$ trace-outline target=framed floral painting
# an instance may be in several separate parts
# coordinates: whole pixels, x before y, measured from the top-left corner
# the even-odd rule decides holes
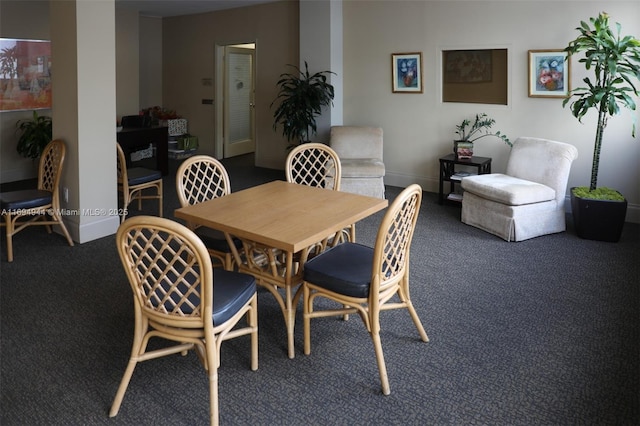
[[[567,53],[560,49],[552,49],[550,50],[529,50],[529,81],[528,85],[529,89],[528,97],[564,98],[568,96],[570,89],[570,61],[567,61]]]
[[[392,56],[392,93],[423,93],[422,70],[422,53],[394,53]]]

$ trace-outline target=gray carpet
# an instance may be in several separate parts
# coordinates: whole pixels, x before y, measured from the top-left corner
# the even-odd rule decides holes
[[[632,425],[640,423],[640,296],[639,286],[640,225],[626,224],[620,243],[605,243],[578,239],[568,217],[568,232],[511,244],[460,222],[460,207],[437,205],[437,194],[425,193],[411,254],[412,298],[431,341],[423,344],[406,311],[383,312],[381,333],[391,387],[391,396],[381,395],[373,347],[360,319],[317,319],[312,322],[312,354],[303,356],[301,320],[296,323],[296,359],[288,359],[283,318],[275,299],[263,289],[259,294],[259,370],[253,373],[249,367],[249,338],[236,339],[223,343],[220,377],[220,424],[309,425],[471,425]],[[133,307],[130,289],[118,258],[113,236],[69,248],[62,235],[47,235],[42,228],[31,228],[14,237],[15,262],[7,263],[3,235],[0,280],[1,425],[203,425],[208,423],[207,378],[194,355],[168,357],[138,365],[117,418],[109,419],[107,414],[128,359],[133,331]],[[282,172],[254,168],[241,158],[226,160],[234,191],[284,176]],[[372,244],[382,212],[357,224],[360,242]],[[168,217],[178,205],[172,177],[165,180],[165,211]],[[396,196],[401,188],[387,187],[388,199]],[[155,213],[154,203],[147,203],[142,213]]]

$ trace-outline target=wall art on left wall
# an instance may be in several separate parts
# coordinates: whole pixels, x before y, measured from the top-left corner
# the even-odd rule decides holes
[[[0,111],[9,111],[43,109],[51,108],[52,103],[51,84],[52,69],[51,60],[51,41],[20,39],[0,38]]]

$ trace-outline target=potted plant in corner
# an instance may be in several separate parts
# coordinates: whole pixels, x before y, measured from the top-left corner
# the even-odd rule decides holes
[[[472,158],[473,152],[473,145],[474,141],[487,136],[494,136],[502,139],[505,143],[511,147],[513,145],[506,135],[500,133],[500,131],[494,132],[490,131],[491,127],[495,124],[495,120],[491,118],[485,113],[476,114],[473,124],[469,119],[464,119],[460,125],[456,125],[456,131],[457,137],[454,141],[454,152],[458,159]]]
[[[582,20],[580,27],[575,29],[581,34],[564,49],[567,53],[567,61],[574,54],[584,52],[584,56],[578,60],[584,64],[587,70],[593,69],[593,80],[587,76],[583,81],[587,85],[570,90],[569,96],[562,102],[564,107],[570,102],[570,111],[580,122],[590,109],[596,110],[598,114],[590,183],[590,187],[573,187],[570,192],[573,218],[577,235],[582,238],[603,241],[616,242],[620,239],[627,209],[627,201],[619,192],[609,188],[598,188],[597,184],[600,156],[604,130],[610,117],[619,113],[622,107],[635,111],[636,105],[633,96],[638,97],[638,91],[633,82],[640,77],[640,41],[632,36],[620,36],[621,25],[617,22],[615,34],[609,24],[609,16],[603,12],[595,18],[590,18],[591,26]],[[632,137],[635,137],[635,121],[632,128]]]
[[[32,118],[18,120],[16,123],[16,132],[20,132],[20,136],[16,148],[17,152],[24,157],[34,159],[38,159],[46,146],[52,139],[52,121],[51,117],[45,116],[39,116],[34,109]]]
[[[304,73],[297,66],[289,65],[297,70],[297,74],[287,73],[281,74],[277,84],[280,88],[276,98],[271,104],[271,108],[280,99],[280,103],[274,112],[274,131],[281,124],[282,132],[289,142],[288,149],[309,141],[317,131],[316,116],[320,115],[323,107],[331,105],[334,98],[334,87],[327,80],[327,75],[336,73],[329,71],[323,71],[310,75],[306,60]]]

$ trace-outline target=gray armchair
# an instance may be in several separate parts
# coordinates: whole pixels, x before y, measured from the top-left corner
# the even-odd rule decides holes
[[[332,126],[330,137],[330,145],[340,158],[342,173],[340,187],[341,191],[359,194],[379,198],[385,198],[384,178],[385,168],[383,161],[383,129],[374,127],[342,126]]]
[[[572,162],[577,156],[577,150],[573,145],[542,139],[523,137],[515,141],[508,161],[505,174],[486,174],[462,178],[461,185],[464,191],[461,216],[462,222],[484,230],[500,237],[507,241],[520,241],[547,234],[562,232],[566,230],[564,206],[568,179]]]

